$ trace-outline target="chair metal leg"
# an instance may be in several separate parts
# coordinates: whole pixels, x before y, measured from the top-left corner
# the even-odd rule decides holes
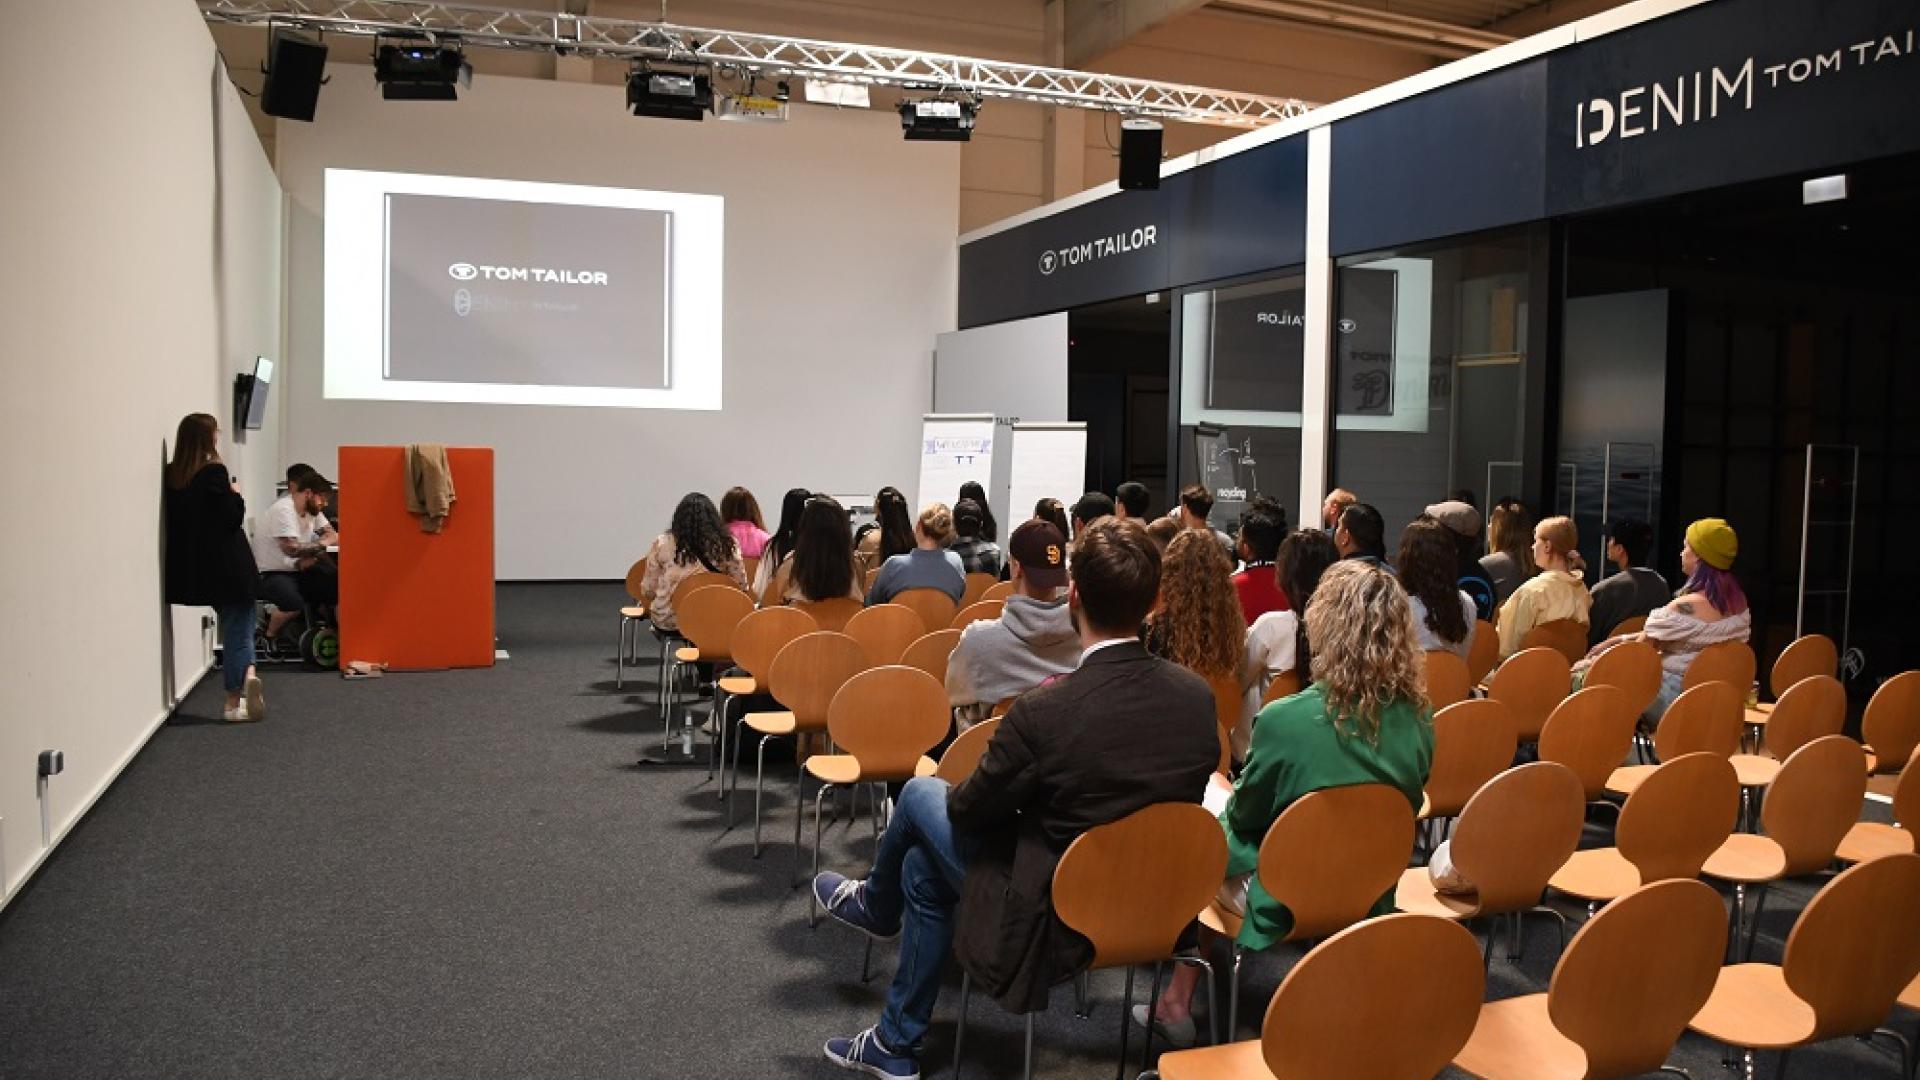
[[[1899,1045],[1901,1060],[1901,1077],[1909,1077],[1913,1074],[1912,1051],[1912,1045],[1903,1035],[1889,1028],[1878,1028],[1862,1038],[1869,1040],[1874,1036],[1885,1036],[1895,1041]]]
[[[1033,1072],[1035,1015],[1033,1012],[1027,1012],[1025,1022],[1025,1062],[1023,1076],[1025,1080],[1032,1080]]]
[[[1226,1029],[1226,1041],[1232,1041],[1238,1036],[1237,1013],[1239,999],[1239,974],[1243,956],[1243,948],[1233,941],[1231,949],[1228,1023]]]
[[[954,1040],[952,1071],[954,1080],[958,1080],[960,1075],[963,1043],[967,1017],[971,981],[970,974],[963,971],[963,979],[961,991],[959,1013]]]
[[[713,729],[709,739],[709,758],[708,779],[713,779],[718,768],[721,772],[721,783],[716,785],[717,797],[724,798],[724,771],[726,699],[718,684],[717,675],[714,690],[714,703],[710,716],[710,723]]]
[[[1147,1069],[1151,1054],[1154,1026],[1157,1012],[1158,998],[1161,987],[1161,977],[1165,962],[1156,962],[1151,982],[1151,989],[1148,1001],[1148,1019],[1143,1036],[1143,1047],[1140,1067],[1143,1072]]]
[[[767,742],[776,736],[767,735],[762,737],[758,748],[755,793],[755,807],[753,857],[758,858],[761,852],[760,838],[762,815],[762,798],[764,783],[764,759]]]
[[[1195,965],[1202,969],[1209,1010],[1208,1024],[1209,1028],[1208,1035],[1210,1045],[1220,1045],[1219,1020],[1216,997],[1215,974],[1211,964],[1203,957],[1197,955],[1174,957],[1176,963]]]
[[[1753,913],[1747,922],[1747,934],[1743,959],[1751,960],[1758,925],[1769,891],[1765,883],[1758,883],[1756,887],[1757,894]]]
[[[1090,971],[1081,971],[1074,980],[1076,1003],[1075,1008],[1076,1017],[1083,1020],[1090,1019]]]
[[[1525,914],[1542,913],[1553,917],[1557,922],[1559,948],[1560,954],[1564,954],[1568,936],[1569,924],[1564,914],[1546,904],[1541,904],[1529,909],[1529,911],[1516,916],[1516,922]]]
[[[667,667],[661,691],[661,715],[663,726],[663,737],[662,748],[663,752],[671,752],[672,738],[672,719],[673,715],[675,682],[680,670],[680,665],[676,662]]]
[[[616,690],[623,689],[624,679],[624,670],[628,648],[629,630],[633,620],[623,615],[620,622],[616,666]]]
[[[1125,988],[1122,1006],[1120,1010],[1120,1041],[1119,1056],[1116,1073],[1116,1080],[1124,1080],[1132,999],[1135,968],[1130,964],[1126,969]]]
[[[1670,1074],[1686,1078],[1686,1080],[1692,1080],[1691,1075],[1684,1069],[1676,1066],[1664,1065],[1657,1072]]]
[[[732,734],[733,752],[732,770],[733,778],[728,794],[727,828],[731,829],[733,822],[733,807],[737,799],[737,791],[740,768],[740,750],[744,741],[745,715],[744,711],[734,723]]]
[[[817,788],[814,801],[815,815],[815,823],[812,861],[813,877],[817,878],[819,871],[821,841],[822,801],[827,792],[833,789],[834,785],[823,783]],[[817,899],[814,889],[808,887],[808,924],[810,928],[817,926],[818,919],[817,906]]]
[[[801,835],[803,815],[804,782],[805,774],[804,763],[797,763],[794,794],[795,808],[795,829],[793,853],[793,879],[790,883],[790,887],[797,887],[801,884],[799,877],[802,865],[802,856]]]

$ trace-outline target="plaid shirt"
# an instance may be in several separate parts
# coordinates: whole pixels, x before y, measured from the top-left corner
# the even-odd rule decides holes
[[[964,570],[968,573],[982,573],[998,575],[1001,569],[1001,549],[996,543],[977,537],[955,539],[948,548],[961,559]]]

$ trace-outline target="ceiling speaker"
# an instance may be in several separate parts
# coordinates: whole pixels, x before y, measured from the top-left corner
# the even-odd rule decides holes
[[[328,51],[327,46],[287,31],[275,30],[270,37],[267,73],[260,100],[262,109],[268,115],[309,122],[313,121]]]
[[[1121,128],[1119,185],[1122,190],[1154,190],[1159,188],[1163,129],[1158,121],[1136,117],[1123,120]]]

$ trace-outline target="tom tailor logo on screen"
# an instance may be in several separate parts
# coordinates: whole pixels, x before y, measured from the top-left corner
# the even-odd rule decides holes
[[[1044,251],[1039,258],[1039,270],[1044,275],[1050,275],[1063,266],[1076,266],[1113,256],[1137,251],[1157,244],[1157,226],[1149,225],[1093,240]]]
[[[1676,76],[1669,81],[1637,86],[1577,103],[1574,134],[1575,149],[1585,149],[1618,137],[1623,140],[1667,129],[1717,120],[1724,108],[1729,112],[1754,110],[1758,96],[1887,61],[1915,56],[1916,31],[1909,30],[1836,47],[1826,52],[1764,64],[1753,56],[1732,67],[1717,66]]]
[[[515,267],[480,265],[457,261],[449,266],[449,274],[455,280],[470,281],[482,278],[489,281],[602,286],[609,284],[609,276],[605,271],[559,270],[537,267]]]

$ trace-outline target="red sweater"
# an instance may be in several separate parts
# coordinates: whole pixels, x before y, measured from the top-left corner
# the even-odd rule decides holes
[[[1273,564],[1256,564],[1235,574],[1233,579],[1246,623],[1249,627],[1259,616],[1268,612],[1290,610],[1288,600],[1277,584],[1275,570]]]

